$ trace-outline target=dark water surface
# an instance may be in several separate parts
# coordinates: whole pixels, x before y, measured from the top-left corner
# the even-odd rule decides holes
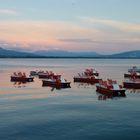
[[[140,67],[140,60],[125,60],[117,59],[113,60],[109,59],[71,59],[0,59],[0,140],[71,140],[111,140],[140,139],[140,90],[126,90],[126,97],[120,97],[110,98],[97,94],[96,91],[95,85],[73,83],[73,76],[87,68],[94,67],[99,71],[100,77],[104,79],[111,78],[116,79],[121,84],[123,80],[123,75],[130,66],[136,65]],[[64,78],[71,81],[71,88],[58,90],[47,87],[42,87],[42,81],[37,78],[36,77],[34,83],[23,84],[10,82],[10,75],[15,71],[24,71],[28,73],[31,70],[37,70],[35,69],[47,70],[51,70],[57,73],[62,74]]]

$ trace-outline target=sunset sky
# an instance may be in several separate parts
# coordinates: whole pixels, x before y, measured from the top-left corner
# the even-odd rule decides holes
[[[95,51],[99,53],[114,53],[123,51],[136,50],[140,49],[140,0],[0,0],[0,46],[6,48],[20,49],[31,50],[55,50],[82,51]]]

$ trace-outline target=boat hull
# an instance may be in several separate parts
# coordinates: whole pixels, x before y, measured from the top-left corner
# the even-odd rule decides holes
[[[132,77],[131,74],[124,74],[125,79],[126,78],[128,78]],[[139,78],[140,78],[140,75],[137,75],[134,77]]]
[[[100,79],[87,78],[75,77],[73,78],[74,80],[74,82],[78,82],[91,83],[92,84],[99,83],[99,80],[102,80]]]
[[[119,90],[113,90],[105,88],[98,86],[96,86],[97,89],[96,90],[97,92],[105,95],[116,96],[125,96],[125,89]]]
[[[11,76],[11,81],[16,82],[16,81],[19,82],[33,82],[34,80],[34,78],[32,77],[17,77]]]
[[[140,83],[133,83],[123,82],[124,88],[136,89],[140,89]]]
[[[59,88],[70,88],[70,82],[61,83],[55,82],[50,81],[42,80],[42,86],[47,86]]]
[[[43,74],[39,74],[38,77],[41,79],[46,79],[50,78],[50,76],[46,74],[47,75]]]

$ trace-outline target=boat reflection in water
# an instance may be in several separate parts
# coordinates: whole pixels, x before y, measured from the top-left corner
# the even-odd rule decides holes
[[[128,93],[140,94],[140,89],[130,89],[125,91],[127,92]]]
[[[13,84],[15,88],[25,88],[26,87],[26,83],[28,82],[14,82]]]
[[[95,84],[89,83],[83,83],[77,82],[73,84],[78,88],[85,88],[83,89],[91,88],[95,88]]]
[[[62,89],[71,88],[71,86],[65,87],[58,86],[52,85],[45,85],[47,84],[43,85],[42,83],[42,87],[50,87],[51,88],[50,91],[54,91],[55,89],[58,90]]]
[[[106,95],[108,94],[104,95],[99,93],[96,93],[98,97],[98,100],[109,100],[107,99],[115,100],[123,98],[127,97],[126,96],[126,94],[116,96],[110,95]]]
[[[48,85],[47,87],[47,85],[43,86],[42,84],[42,87],[46,88],[44,87],[49,88],[48,90],[52,92],[56,90],[60,90],[64,89],[71,88],[70,86],[66,88],[59,87],[53,86]]]

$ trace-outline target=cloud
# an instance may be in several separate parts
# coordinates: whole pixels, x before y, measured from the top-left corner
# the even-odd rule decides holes
[[[15,44],[22,44],[20,45],[16,45],[16,47],[22,47],[28,49],[28,48],[33,50],[42,49],[58,48],[64,50],[83,50],[104,51],[116,51],[135,49],[139,49],[140,39],[140,31],[136,29],[138,29],[139,25],[135,26],[136,24],[127,23],[118,21],[111,20],[111,21],[106,19],[82,18],[82,19],[74,21],[25,21],[27,20],[19,21],[1,21],[0,24],[0,40],[2,41],[9,42]],[[112,30],[112,28],[117,29],[116,31]],[[6,44],[5,47],[7,47]]]
[[[17,16],[18,14],[15,10],[7,9],[0,9],[0,16]]]
[[[85,22],[94,25],[92,26],[97,25],[101,27],[105,27],[105,29],[107,25],[109,27],[112,28],[110,29],[115,28],[123,32],[127,32],[140,33],[140,23],[132,23],[121,21],[106,19],[102,18],[86,17],[80,17],[81,20]]]
[[[92,43],[93,42],[92,39],[88,38],[65,38],[61,39],[58,39],[63,42],[67,42],[80,43]]]
[[[120,39],[116,40],[118,39],[114,40],[110,39],[111,40],[96,40],[89,38],[64,38],[62,39],[62,38],[58,40],[63,42],[70,43],[86,43],[87,44],[88,43],[104,45],[106,44],[110,45],[108,44],[112,45],[115,44],[117,45],[118,43],[118,45],[122,44],[137,43],[137,44],[140,43],[140,39],[130,39],[132,40],[126,39]]]
[[[4,22],[0,22],[0,40],[5,40],[3,39],[16,41],[39,42],[46,42],[55,41],[59,42],[59,39],[57,38],[89,38],[91,35],[96,34],[94,35],[99,34],[97,30],[92,29],[92,32],[91,30],[81,26],[79,24],[75,23],[59,21],[2,21]]]

